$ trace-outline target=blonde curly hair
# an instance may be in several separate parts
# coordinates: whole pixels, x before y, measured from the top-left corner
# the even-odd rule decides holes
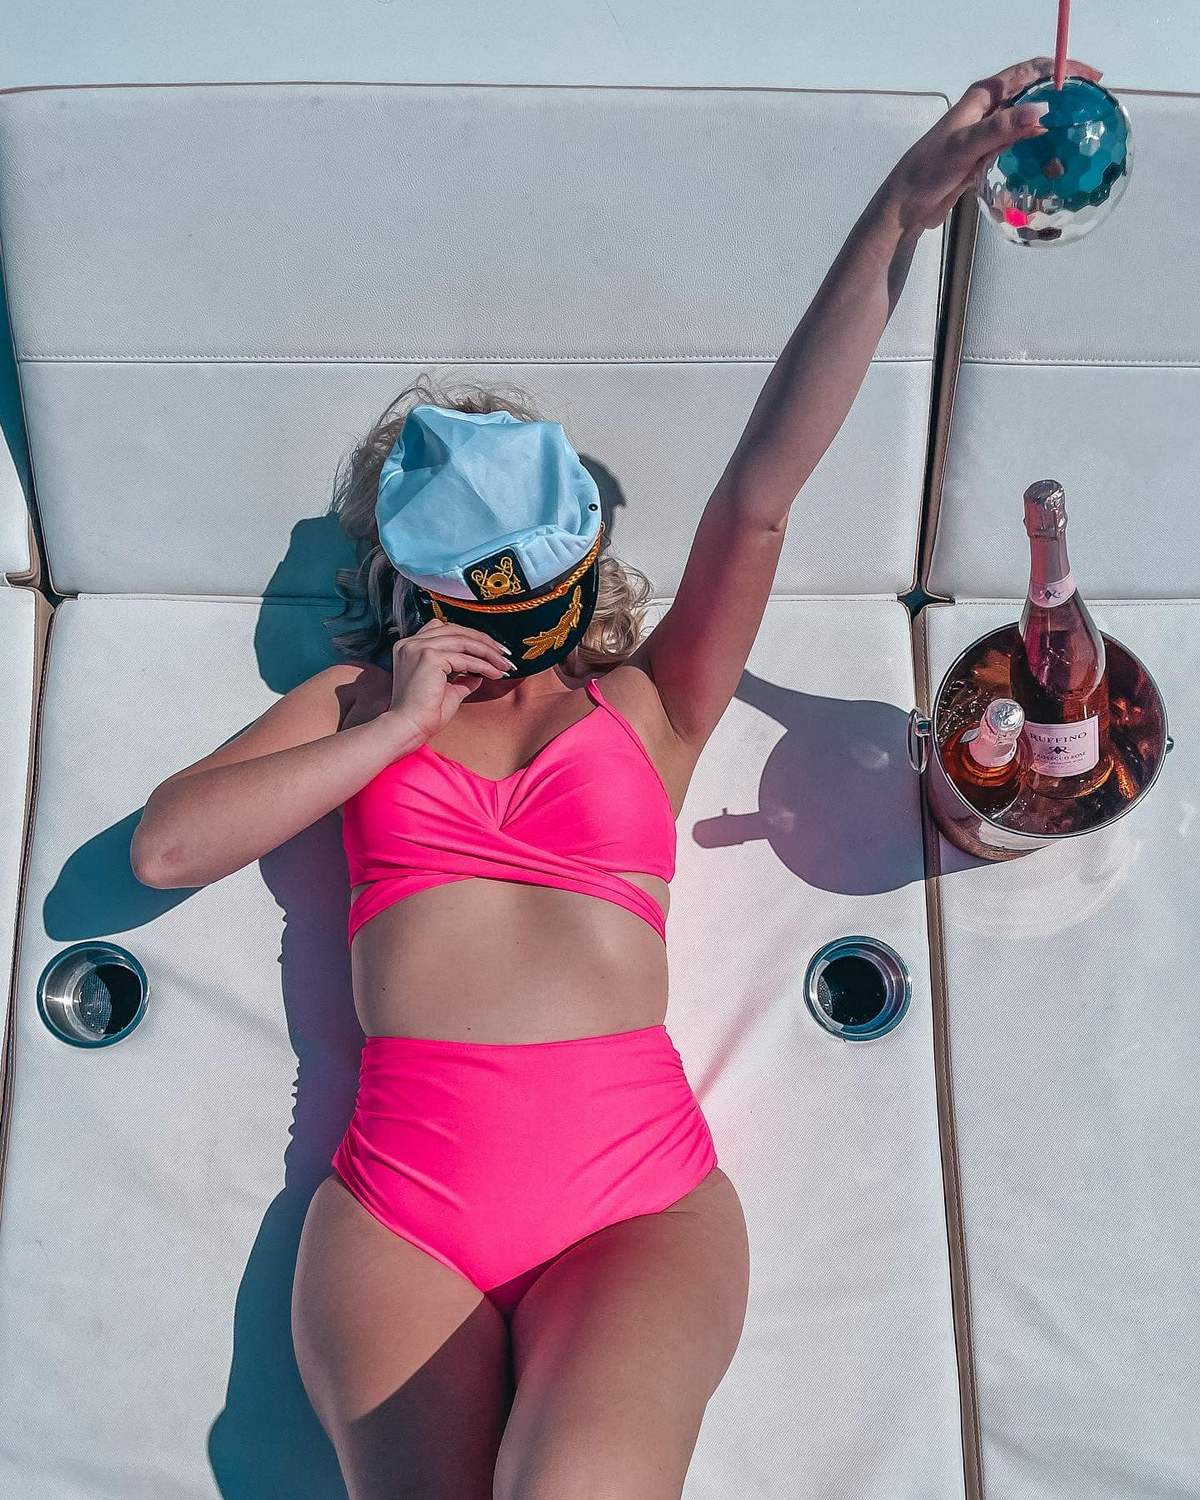
[[[394,640],[415,633],[421,626],[410,581],[397,573],[379,541],[375,512],[379,475],[412,406],[426,403],[474,415],[503,410],[522,420],[543,420],[528,394],[514,385],[499,387],[461,381],[451,387],[438,384],[425,372],[395,398],[338,468],[330,510],[357,551],[358,567],[336,569],[335,588],[344,605],[339,615],[322,619],[329,626],[353,613],[366,617],[366,623],[331,637],[332,643],[350,660],[389,666]],[[644,573],[609,554],[607,529],[597,561],[597,603],[585,634],[563,664],[570,676],[619,665],[639,644],[652,585]]]

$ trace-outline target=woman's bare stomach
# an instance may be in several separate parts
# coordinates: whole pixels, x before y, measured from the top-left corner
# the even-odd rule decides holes
[[[665,943],[647,921],[616,903],[584,893],[514,881],[474,877],[427,888],[385,908],[356,931],[350,953],[357,1017],[365,1035],[388,1035],[503,1043],[550,1041],[636,1029],[664,1022],[669,986]],[[666,913],[670,897],[666,880],[642,872],[626,872],[624,877],[649,893]],[[352,899],[367,886],[358,884],[351,892]]]

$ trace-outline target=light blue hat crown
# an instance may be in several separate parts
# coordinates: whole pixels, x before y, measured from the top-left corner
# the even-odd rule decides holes
[[[487,597],[472,580],[471,565],[502,550],[513,555],[529,591],[535,593],[581,561],[592,550],[602,522],[599,490],[557,422],[524,420],[504,411],[476,414],[421,403],[411,409],[381,471],[375,512],[380,543],[397,571],[427,591],[466,600]]]

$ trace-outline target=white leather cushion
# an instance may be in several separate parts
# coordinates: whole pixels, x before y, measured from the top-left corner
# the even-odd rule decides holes
[[[29,571],[31,564],[29,541],[29,510],[10,448],[4,435],[0,433],[0,588],[6,573],[23,574]]]
[[[1160,686],[1175,744],[1146,798],[1110,826],[1006,862],[977,861],[939,838],[950,1048],[986,1493],[1007,1500],[1075,1500],[1098,1495],[1168,1500],[1200,1493],[1200,1287],[1194,1262],[1200,1233],[1200,1111],[1196,968],[1200,875],[1196,854],[1200,725],[1194,677],[1200,646],[1200,608],[1194,603],[1088,602],[1097,624],[1141,659]],[[1020,599],[931,606],[928,616],[932,687],[966,645],[1019,616]]]
[[[1090,598],[1171,598],[1200,596],[1200,523],[1196,479],[1200,460],[1200,301],[1194,292],[1200,260],[1200,224],[1193,208],[1200,195],[1200,94],[1166,96],[1117,90],[1131,117],[1134,156],[1128,187],[1108,218],[1080,242],[1042,250],[1013,246],[980,222],[969,294],[960,374],[952,415],[939,523],[927,587],[953,597],[1002,597],[1025,587],[1030,556],[1022,522],[1022,492],[1032,480],[1051,476],[1066,484],[1071,560]]]
[[[934,1070],[918,784],[906,756],[907,715],[914,702],[907,612],[896,601],[772,599],[736,694],[698,763],[679,822],[680,861],[669,922],[671,993],[668,1023],[711,1124],[721,1165],[739,1189],[751,1237],[751,1292],[742,1344],[707,1409],[687,1485],[688,1500],[814,1496],[962,1497],[963,1465]],[[908,1016],[874,1043],[846,1043],[818,1027],[803,1002],[804,973],[814,952],[832,939],[862,932],[895,947],[910,968],[913,991]]]
[[[0,587],[0,701],[5,706],[0,718],[0,849],[4,852],[0,864],[0,973],[8,977],[12,969],[28,807],[35,682],[36,632],[35,595],[28,589]],[[7,977],[0,993],[8,1000]]]
[[[128,840],[148,789],[236,732],[312,665],[318,610],[295,604],[86,598],[60,606],[49,665],[39,799],[18,988],[18,1057],[0,1258],[0,1491],[57,1499],[223,1494],[222,1477],[271,1474],[271,1493],[322,1500],[339,1493],[333,1459],[294,1373],[286,1304],[302,1214],[352,1109],[359,1044],[344,937],[348,892],[335,812],[259,862],[196,892],[147,890],[128,871]],[[671,1033],[713,1129],[720,1161],[742,1194],[751,1240],[751,1297],[741,1347],[707,1411],[688,1482],[690,1496],[888,1495],[958,1500],[962,1493],[960,1418],[938,1135],[919,806],[904,739],[914,695],[906,609],[893,600],[772,600],[738,692],[701,757],[679,820],[679,861],[668,928]],[[128,1039],[87,1052],[54,1040],[33,1003],[37,975],[63,944],[94,932],[127,945],[147,968],[149,1012]],[[849,1045],[818,1028],[802,1002],[804,970],[818,946],[848,933],[871,933],[897,949],[912,972],[908,1017],[883,1040]],[[96,1392],[121,1392],[96,1420]]]
[[[620,520],[613,537],[668,592],[676,586],[701,507],[724,469],[768,374],[866,203],[897,159],[945,110],[942,95],[772,90],[303,83],[40,90],[0,96],[1,219],[16,349],[53,586],[59,591],[314,596],[331,591],[333,533],[297,523],[326,509],[337,461],[416,372],[449,364],[448,376],[523,384],[596,467]],[[924,467],[942,235],[923,235],[858,405],[806,488],[776,580],[781,592],[901,592],[913,581]]]

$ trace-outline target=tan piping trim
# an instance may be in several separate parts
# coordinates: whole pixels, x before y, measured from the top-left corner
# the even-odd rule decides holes
[[[951,215],[949,227],[948,268],[945,282],[944,325],[936,369],[937,389],[930,462],[928,492],[923,514],[919,546],[918,581],[922,591],[929,593],[928,581],[939,517],[947,452],[965,328],[967,303],[980,210],[973,190],[968,190],[958,201]]]
[[[24,818],[18,865],[18,889],[14,915],[14,942],[0,1064],[0,1219],[1,1223],[11,1121],[14,1070],[14,1050],[18,996],[17,981],[20,970],[21,939],[33,830],[33,813],[38,776],[38,755],[41,739],[41,716],[45,699],[44,679],[48,657],[48,642],[54,611],[41,593],[33,590],[35,610],[34,644],[35,654],[30,722]]]
[[[539,83],[534,84],[488,81],[452,81],[429,83],[419,80],[367,80],[331,79],[327,76],[309,79],[177,80],[154,82],[105,82],[11,86],[0,88],[0,96],[27,92],[78,91],[86,89],[128,89],[209,88],[238,89],[301,85],[327,88],[358,87],[376,88],[501,90],[603,92],[705,93],[837,95],[893,97],[942,98],[949,108],[951,101],[941,90],[917,89],[818,88],[739,84],[725,85],[614,84],[570,83],[561,84]]]
[[[930,974],[932,1003],[934,1062],[955,1336],[960,1392],[960,1415],[966,1500],[984,1500],[977,1386],[975,1377],[970,1290],[958,1161],[948,1017],[943,918],[940,897],[940,857],[938,831],[928,805],[925,776],[919,777],[926,876],[924,883],[930,941]],[[937,606],[926,605],[913,621],[912,636],[915,684],[920,711],[929,716],[931,696],[926,623],[929,609]]]
[[[41,548],[35,531],[31,505],[26,511],[27,545],[31,563],[28,569],[20,572],[10,571],[5,574],[6,585],[32,588],[40,591],[43,585],[43,576]]]
[[[591,92],[640,91],[694,93],[844,94],[856,96],[942,98],[949,109],[952,102],[943,91],[935,89],[822,88],[734,84],[728,85],[612,84],[589,83],[549,84],[519,84],[490,81],[445,81],[432,84],[418,80],[369,80],[331,79],[326,75],[313,79],[179,80],[143,82],[101,82],[7,86],[0,89],[0,96],[27,92],[78,91],[85,89],[254,88],[293,85],[336,87],[474,89],[574,90]],[[1200,99],[1200,92],[1128,88],[1109,83],[1104,85],[1111,93],[1123,95],[1188,99]]]
[[[936,411],[939,390],[940,370],[939,356],[944,344],[946,317],[947,272],[950,257],[952,218],[939,229],[940,250],[933,350],[930,360],[929,408],[926,413],[926,446],[918,523],[918,534],[913,556],[913,576],[907,592],[911,593],[922,588],[922,545],[925,529],[933,465],[933,455],[938,423]]]

